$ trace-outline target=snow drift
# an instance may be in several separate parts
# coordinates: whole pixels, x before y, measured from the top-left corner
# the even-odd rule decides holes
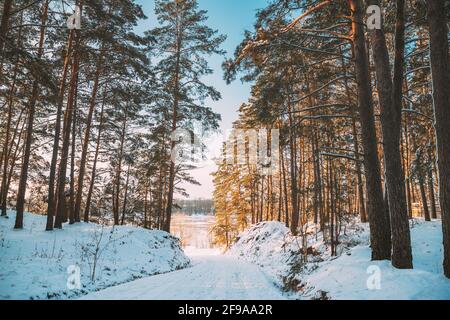
[[[0,299],[63,299],[76,297],[94,291],[147,276],[168,272],[184,268],[190,265],[190,261],[183,251],[179,240],[166,232],[126,226],[107,227],[96,224],[79,223],[72,225],[65,225],[63,230],[45,232],[46,217],[28,213],[24,215],[25,226],[23,230],[13,230],[15,213],[10,211],[8,219],[0,218]],[[68,269],[73,271],[74,267],[80,267],[81,288],[69,289],[77,286],[76,282],[68,284],[71,278]]]
[[[236,242],[227,253],[236,256],[241,259],[251,262],[260,266],[276,285],[284,286],[285,277],[298,267],[302,265],[302,257],[299,244],[295,242],[296,239],[292,236],[289,230],[282,223],[276,222],[262,222],[252,226],[247,230],[240,234]]]
[[[370,261],[368,224],[354,223],[350,224],[341,236],[337,251],[339,257],[331,257],[328,243],[322,242],[322,233],[315,234],[315,226],[311,225],[305,234],[306,238],[292,236],[288,228],[277,222],[264,222],[254,225],[240,235],[236,242],[229,251],[230,254],[259,265],[268,275],[272,275],[273,282],[295,298],[304,299],[450,299],[450,280],[443,276],[442,263],[442,231],[440,221],[426,222],[422,220],[413,220],[411,224],[414,270],[401,270],[393,268],[388,261]],[[307,248],[305,253],[303,247]]]

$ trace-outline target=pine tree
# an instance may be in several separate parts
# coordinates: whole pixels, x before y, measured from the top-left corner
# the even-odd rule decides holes
[[[437,153],[439,173],[439,192],[441,208],[443,234],[444,256],[444,260],[443,264],[445,277],[450,278],[450,176],[450,131],[448,125],[450,122],[450,104],[449,85],[450,83],[448,32],[445,1],[438,0],[438,1],[427,0],[428,19],[430,38],[430,49],[433,90],[433,105],[434,105]]]
[[[155,13],[161,26],[148,32],[148,35],[154,38],[156,42],[153,52],[159,60],[155,73],[160,74],[162,82],[166,83],[166,90],[170,93],[171,105],[171,125],[170,130],[174,132],[178,128],[193,128],[193,121],[198,121],[203,126],[203,130],[217,129],[220,116],[204,105],[204,100],[209,97],[214,100],[220,99],[220,94],[214,88],[203,83],[200,78],[212,72],[203,55],[220,54],[224,53],[218,48],[225,38],[204,24],[207,19],[206,11],[198,9],[198,4],[196,0],[157,0],[155,4]],[[171,160],[169,168],[167,199],[165,209],[163,230],[170,231],[175,179],[178,171],[175,163]],[[171,142],[170,153],[174,150],[176,144],[174,140]]]
[[[372,89],[370,84],[366,44],[362,22],[363,7],[360,0],[349,0],[350,9],[353,15],[352,27],[353,39],[353,47],[355,60],[356,78],[358,85],[358,100],[360,119],[362,130],[362,140],[364,152],[364,164],[366,181],[368,198],[368,204],[367,208],[370,225],[372,256],[372,260],[379,260],[390,259],[391,254],[390,223],[384,205],[383,195],[381,185],[380,165],[378,160],[377,141],[373,110]]]
[[[32,86],[32,90],[30,98],[28,102],[28,116],[26,132],[25,146],[22,164],[19,184],[17,198],[15,229],[23,229],[23,217],[25,200],[25,196],[27,184],[32,142],[33,137],[36,108],[39,92],[39,82],[41,76],[37,74],[34,74],[34,78]],[[49,1],[47,0],[42,5],[39,41],[36,56],[38,61],[43,56],[47,17],[48,13]]]
[[[392,76],[389,58],[389,54],[383,28],[371,30],[371,42],[376,71],[381,114],[381,121],[383,133],[383,148],[385,167],[386,184],[389,206],[392,241],[392,263],[395,268],[412,268],[412,259],[411,246],[404,180],[400,150],[400,140],[402,112],[402,96],[405,37],[405,12],[405,4],[404,0],[398,0],[397,5],[397,16],[395,36],[395,52],[394,71]],[[368,1],[368,5],[380,5],[379,1]]]

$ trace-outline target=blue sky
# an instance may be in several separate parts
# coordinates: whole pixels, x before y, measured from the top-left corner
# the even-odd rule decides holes
[[[199,0],[199,8],[208,11],[208,18],[207,25],[223,34],[227,35],[227,39],[221,47],[227,51],[226,57],[232,56],[236,47],[243,39],[244,30],[252,28],[255,17],[256,10],[265,7],[268,1],[266,0]],[[218,56],[212,56],[207,58],[214,73],[204,80],[209,84],[212,85],[222,93],[222,100],[215,102],[209,102],[209,105],[222,116],[221,130],[224,132],[231,127],[233,121],[237,119],[237,110],[242,102],[244,102],[248,99],[250,91],[250,85],[242,83],[238,80],[228,86],[223,79],[223,72],[221,67],[224,57]],[[185,185],[192,198],[208,198],[212,197],[213,187],[211,173],[215,170],[214,166],[210,165],[190,172],[202,185],[198,186]],[[141,24],[137,31],[142,31],[156,26],[157,24],[154,12],[154,0],[138,0],[137,2],[141,4],[148,19]]]

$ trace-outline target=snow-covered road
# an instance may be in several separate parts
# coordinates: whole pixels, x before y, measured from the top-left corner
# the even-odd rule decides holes
[[[187,254],[192,258],[193,267],[164,274],[149,277],[109,288],[85,296],[81,299],[120,300],[134,299],[149,300],[168,300],[175,299],[204,300],[208,299],[219,300],[259,300],[263,299],[272,300],[284,299],[280,291],[271,283],[257,266],[241,261],[229,256],[225,256],[211,250],[188,250]]]

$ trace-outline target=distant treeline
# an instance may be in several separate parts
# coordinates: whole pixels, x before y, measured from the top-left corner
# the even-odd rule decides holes
[[[214,204],[212,199],[193,199],[191,200],[175,200],[174,213],[183,213],[189,215],[199,214],[214,215]]]

